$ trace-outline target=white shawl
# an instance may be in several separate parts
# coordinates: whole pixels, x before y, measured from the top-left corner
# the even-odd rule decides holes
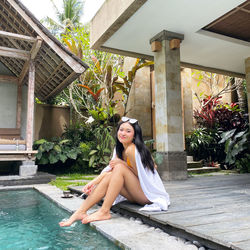
[[[153,204],[147,204],[139,210],[144,211],[163,211],[167,210],[169,205],[170,205],[170,201],[168,193],[166,192],[163,184],[157,171],[155,169],[154,173],[149,169],[144,167],[142,163],[140,155],[136,147],[135,150],[135,155],[136,165],[138,173],[138,175],[141,187],[144,193],[147,198]],[[114,203],[112,204],[114,205],[124,200],[126,200],[126,198],[120,195],[118,195]],[[105,168],[104,168],[102,172],[106,172],[111,171],[111,167],[109,165]],[[116,152],[114,148],[114,154],[113,152],[112,161],[116,156]]]

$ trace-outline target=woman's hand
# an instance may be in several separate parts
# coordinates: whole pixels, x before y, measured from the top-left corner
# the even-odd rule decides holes
[[[83,187],[82,192],[83,192],[88,195],[93,191],[95,187],[95,183],[92,181],[90,182]]]
[[[126,165],[126,162],[118,158],[116,158],[114,159],[109,162],[109,166],[113,169],[117,164],[121,164]]]

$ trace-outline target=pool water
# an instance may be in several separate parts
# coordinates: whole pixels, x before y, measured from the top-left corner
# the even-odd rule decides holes
[[[99,233],[87,225],[83,225],[79,222],[75,223],[70,227],[65,228],[61,228],[58,224],[63,218],[67,218],[71,215],[66,211],[58,207],[40,194],[34,190],[24,190],[20,191],[0,191],[0,249],[66,249],[104,249],[111,250],[119,248]]]

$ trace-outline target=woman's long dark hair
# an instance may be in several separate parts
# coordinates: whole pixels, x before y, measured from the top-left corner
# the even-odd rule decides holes
[[[149,168],[154,174],[154,162],[150,153],[148,149],[144,143],[142,136],[142,132],[141,128],[138,123],[137,121],[136,123],[132,124],[133,123],[128,123],[133,127],[134,131],[134,138],[133,142],[136,146],[136,147],[139,152],[143,166]],[[118,140],[117,134],[121,125],[127,122],[122,122],[122,121],[118,124],[116,134],[116,153],[118,157],[119,158],[123,160],[122,153],[124,150],[123,144]]]

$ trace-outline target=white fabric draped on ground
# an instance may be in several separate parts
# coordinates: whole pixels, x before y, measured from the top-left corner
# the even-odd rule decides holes
[[[139,210],[144,211],[163,211],[167,210],[170,203],[169,195],[168,195],[157,171],[155,169],[154,173],[149,169],[144,167],[142,163],[140,155],[136,147],[135,150],[135,156],[138,175],[141,187],[144,193],[148,200],[152,202],[152,204],[147,204]],[[114,205],[122,201],[126,200],[126,198],[120,195],[118,195],[113,205]],[[102,172],[106,172],[111,171],[111,170],[110,166],[105,167]],[[116,158],[116,152],[115,149],[113,155],[112,159]]]

